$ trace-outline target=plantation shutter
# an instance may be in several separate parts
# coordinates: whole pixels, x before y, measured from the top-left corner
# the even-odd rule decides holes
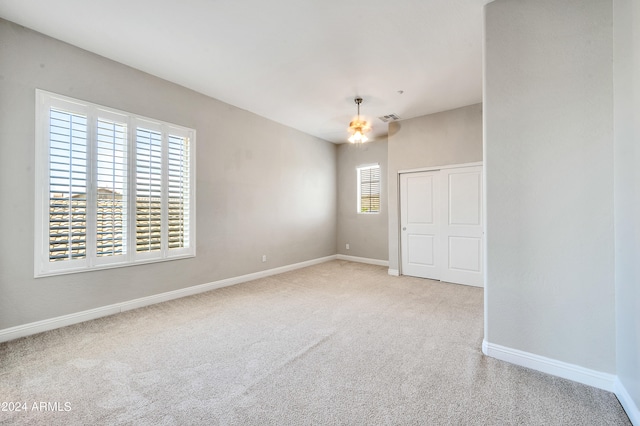
[[[168,142],[168,249],[175,249],[189,247],[190,222],[189,222],[191,205],[190,204],[190,146],[189,137],[169,135]]]
[[[36,89],[36,191],[34,277],[115,267],[195,256],[195,148],[196,134],[195,130]]]
[[[55,262],[86,258],[87,177],[87,116],[51,108],[49,116],[49,225],[48,229],[49,249],[49,262]]]
[[[376,166],[363,167],[358,169],[359,177],[359,212],[364,213],[378,213],[380,210],[380,168],[377,164]]]
[[[162,134],[157,131],[141,128],[137,128],[136,133],[136,181],[135,185],[136,209],[136,218],[135,222],[136,232],[136,252],[142,252],[161,251],[162,229]]]
[[[96,206],[96,257],[116,256],[126,253],[127,229],[127,125],[104,119],[97,119],[96,174],[97,189]]]

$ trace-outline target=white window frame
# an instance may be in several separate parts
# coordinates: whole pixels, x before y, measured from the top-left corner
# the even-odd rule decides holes
[[[35,199],[34,277],[39,277],[97,270],[192,257],[196,256],[196,130],[56,94],[36,88]],[[52,107],[58,109],[87,116],[87,200],[86,217],[87,249],[85,258],[53,262],[49,261],[49,215],[50,211],[49,164],[50,112]],[[126,242],[125,253],[117,256],[97,256],[95,240],[96,222],[97,173],[94,169],[97,159],[95,149],[97,145],[96,123],[99,118],[127,124],[126,181],[127,212],[126,223]],[[136,253],[136,130],[138,126],[160,131],[162,135],[162,226],[161,250],[145,253]],[[168,190],[167,147],[169,135],[189,138],[188,217],[184,218],[188,225],[188,246],[179,248],[168,249]]]
[[[379,214],[382,208],[382,175],[379,163],[375,163],[373,164],[361,165],[356,168],[357,182],[357,214],[372,215]],[[379,191],[380,189],[379,198],[379,207],[378,211],[370,212],[362,212],[362,193],[361,189],[362,185],[361,178],[361,170],[374,169],[375,168],[379,169],[380,178],[379,181]]]

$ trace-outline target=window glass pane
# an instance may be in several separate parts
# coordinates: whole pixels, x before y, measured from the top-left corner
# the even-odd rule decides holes
[[[380,166],[372,166],[358,169],[359,173],[359,186],[358,190],[359,202],[359,213],[378,213],[380,210]]]
[[[143,252],[157,251],[161,250],[162,220],[161,208],[162,186],[162,136],[160,132],[140,128],[136,129],[136,252]]]
[[[97,186],[96,209],[96,257],[123,255],[126,251],[127,197],[126,193],[127,171],[127,129],[126,124],[100,119],[97,121],[96,172]]]
[[[189,247],[189,217],[190,205],[189,201],[190,187],[190,166],[189,162],[190,154],[190,146],[188,137],[184,137],[169,135],[168,143],[168,248],[171,249]]]
[[[49,119],[49,225],[48,229],[49,243],[49,262],[55,262],[82,258],[86,257],[87,176],[87,120],[86,116],[51,108]]]

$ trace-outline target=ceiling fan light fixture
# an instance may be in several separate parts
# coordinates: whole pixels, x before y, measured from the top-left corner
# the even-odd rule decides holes
[[[356,97],[354,100],[357,106],[357,119],[350,122],[349,127],[349,131],[351,135],[348,139],[349,142],[354,143],[363,143],[369,140],[365,133],[371,130],[371,125],[366,121],[360,119],[360,105],[363,101],[361,97]]]

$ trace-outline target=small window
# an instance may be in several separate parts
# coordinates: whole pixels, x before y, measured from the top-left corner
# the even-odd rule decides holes
[[[35,277],[195,256],[195,192],[194,169],[195,130],[190,129],[38,90],[37,96],[36,177],[36,218]]]
[[[358,190],[357,205],[357,213],[380,213],[380,190],[381,186],[380,181],[380,165],[372,165],[357,168],[357,186]]]

